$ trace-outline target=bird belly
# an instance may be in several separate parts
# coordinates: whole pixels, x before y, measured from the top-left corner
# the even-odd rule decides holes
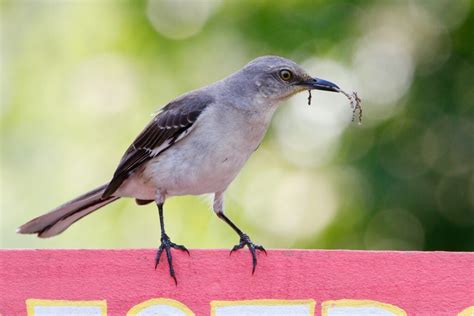
[[[177,195],[197,195],[215,192],[224,191],[230,183],[236,176],[249,157],[252,152],[232,152],[218,144],[211,145],[209,144],[201,144],[194,146],[186,146],[181,146],[172,148],[155,159],[146,167],[145,176],[148,175],[157,188],[170,196]],[[202,149],[196,152],[190,148],[200,148]]]
[[[157,191],[164,193],[169,196],[182,195],[197,195],[216,192],[223,192],[236,176],[250,156],[259,145],[267,129],[271,115],[264,116],[256,123],[249,124],[248,116],[231,110],[219,112],[215,107],[202,114],[202,123],[195,127],[190,134],[177,142],[156,157],[147,162],[141,170],[132,175],[124,184],[121,189],[123,196],[131,196],[143,199],[154,199]]]
[[[155,199],[158,190],[168,196],[189,195],[197,195],[224,191],[236,176],[254,150],[234,150],[223,140],[213,142],[208,139],[203,142],[204,138],[190,136],[190,139],[185,139],[149,161],[126,180],[117,191],[115,195],[145,199]]]

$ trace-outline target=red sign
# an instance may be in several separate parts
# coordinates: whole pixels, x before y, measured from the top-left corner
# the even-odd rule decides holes
[[[173,257],[178,280],[177,287],[169,276],[166,261],[154,270],[155,250],[2,250],[0,254],[0,315],[126,315],[207,315],[224,316],[249,315],[254,316],[281,315],[369,315],[474,315],[474,253],[415,252],[324,251],[278,250],[269,251],[267,256],[260,254],[256,273],[252,277],[250,253],[241,251],[230,256],[227,250],[192,250],[190,257],[180,252],[175,252]]]

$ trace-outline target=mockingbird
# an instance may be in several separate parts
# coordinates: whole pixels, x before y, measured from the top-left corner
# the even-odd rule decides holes
[[[18,232],[24,234],[36,234],[41,238],[54,236],[62,232],[79,219],[112,202],[124,197],[135,198],[138,205],[148,204],[154,201],[158,208],[161,230],[161,244],[156,254],[155,269],[164,250],[169,264],[169,273],[176,283],[175,273],[172,263],[171,247],[188,252],[184,246],[173,243],[166,233],[163,215],[163,206],[166,198],[174,196],[214,193],[213,208],[218,217],[228,224],[240,237],[239,243],[232,248],[232,252],[247,246],[252,254],[252,274],[255,270],[257,261],[256,250],[265,251],[263,247],[256,244],[225,215],[223,204],[225,191],[253,152],[257,149],[267,130],[274,112],[282,101],[299,92],[314,89],[339,92],[339,87],[331,82],[309,76],[303,69],[291,60],[275,56],[264,56],[253,60],[238,71],[219,81],[185,94],[168,103],[152,120],[132,143],[123,156],[110,182],[96,188],[19,227]]]

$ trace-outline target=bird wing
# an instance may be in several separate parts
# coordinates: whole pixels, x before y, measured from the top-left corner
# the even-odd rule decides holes
[[[123,156],[114,174],[112,179],[103,193],[102,198],[106,198],[112,195],[129,176],[139,167],[152,158],[156,157],[169,148],[176,142],[186,136],[200,115],[213,100],[212,96],[203,93],[192,92],[174,100],[165,106],[153,119],[138,136],[129,147]]]

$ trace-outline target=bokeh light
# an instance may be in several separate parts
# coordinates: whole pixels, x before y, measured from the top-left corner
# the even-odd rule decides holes
[[[138,74],[133,63],[122,56],[112,55],[104,55],[102,56],[97,56],[78,65],[77,69],[72,72],[72,79],[68,80],[71,84],[69,88],[69,103],[80,107],[81,111],[88,112],[93,112],[97,111],[102,113],[119,112],[136,103],[138,95],[139,83],[137,79]]]
[[[474,91],[473,2],[469,0],[405,1],[242,1],[198,0],[76,1],[21,0],[0,2],[0,150],[0,246],[29,248],[156,247],[160,238],[156,207],[152,204],[140,208],[131,200],[122,200],[80,221],[58,237],[45,240],[14,234],[17,226],[73,197],[109,180],[123,152],[155,112],[178,95],[216,81],[237,70],[254,57],[269,54],[286,56],[298,62],[312,75],[334,82],[348,92],[357,91],[362,98],[363,125],[351,122],[352,112],[348,101],[342,94],[314,91],[311,106],[307,105],[308,93],[301,93],[284,102],[277,111],[266,138],[226,193],[226,213],[256,241],[268,247],[428,250],[474,250]],[[230,247],[238,240],[234,233],[212,213],[209,198],[177,197],[166,202],[167,229],[175,242],[191,247]]]
[[[197,1],[185,0],[147,0],[147,15],[154,28],[161,34],[172,39],[185,39],[199,33],[217,4],[218,0],[201,0]]]

